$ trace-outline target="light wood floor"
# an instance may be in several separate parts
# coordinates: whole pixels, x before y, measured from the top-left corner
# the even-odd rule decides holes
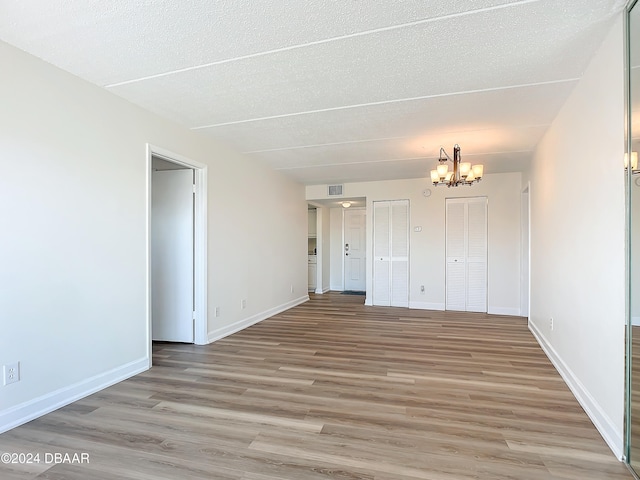
[[[0,479],[146,479],[309,480],[510,479],[514,480],[591,479],[632,479],[624,465],[617,461],[533,338],[523,318],[361,306],[364,297],[332,294],[314,296],[311,301],[209,346],[156,344],[153,369],[0,436],[0,452],[87,452],[90,456],[90,464],[33,465],[16,468],[0,465]]]

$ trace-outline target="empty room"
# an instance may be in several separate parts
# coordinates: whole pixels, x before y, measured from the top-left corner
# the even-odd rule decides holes
[[[451,480],[633,479],[640,470],[640,386],[634,387],[640,360],[640,170],[637,158],[640,125],[640,6],[625,0],[486,0],[472,1],[373,0],[80,2],[4,2],[0,7],[0,313],[0,479]]]

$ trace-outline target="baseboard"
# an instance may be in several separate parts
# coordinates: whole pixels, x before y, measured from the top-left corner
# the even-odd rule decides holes
[[[244,329],[270,317],[296,306],[310,300],[309,295],[305,295],[286,303],[254,315],[208,333],[208,343],[214,342]]]
[[[436,303],[424,302],[410,301],[409,304],[409,308],[412,309],[430,310],[443,311],[445,310],[445,303]]]
[[[530,320],[528,324],[530,330],[543,350],[589,417],[609,447],[617,458],[622,461],[623,459],[623,436],[622,432],[618,431],[612,421],[602,410],[598,404],[589,392],[561,358],[542,333]]]
[[[501,315],[516,316],[520,316],[520,309],[518,308],[495,307],[494,307],[489,307],[487,313],[490,314]]]
[[[325,287],[322,289],[317,288],[315,292],[317,294],[322,294],[326,293],[330,291],[330,289],[329,287]]]
[[[640,317],[633,316],[631,319],[632,326],[640,326]]]
[[[333,291],[343,291],[344,289],[343,283],[338,285],[330,285],[330,290]]]
[[[0,412],[0,434],[90,395],[149,369],[149,359],[145,357],[71,385],[41,396]]]

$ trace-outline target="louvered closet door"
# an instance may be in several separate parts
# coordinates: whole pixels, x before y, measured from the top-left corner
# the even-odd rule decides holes
[[[487,203],[486,198],[475,198],[473,199],[468,199],[467,208],[467,256],[466,258],[467,278],[466,310],[472,312],[487,312]]]
[[[391,202],[391,306],[404,307],[408,307],[409,285],[409,206],[407,200]]]
[[[446,199],[446,310],[459,311],[487,312],[487,201],[486,197]]]
[[[389,202],[374,202],[374,243],[373,247],[374,255],[373,305],[390,306],[391,297],[390,292],[390,275],[391,271],[390,258],[390,207]]]
[[[466,273],[465,236],[466,211],[464,199],[447,199],[446,204],[446,310],[462,311],[466,311]]]
[[[409,267],[409,205],[408,200],[399,200],[397,201],[388,201],[374,202],[374,243],[373,247],[374,257],[373,305],[392,306],[408,307]]]

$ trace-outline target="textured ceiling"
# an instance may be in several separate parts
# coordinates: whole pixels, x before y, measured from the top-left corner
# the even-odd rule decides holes
[[[517,171],[526,168],[534,148],[572,89],[626,1],[622,0],[448,0],[242,0],[202,1],[150,0],[141,2],[80,0],[20,1],[0,1],[0,39],[191,129],[229,144],[258,162],[265,163],[306,184],[427,177],[441,145],[451,153],[453,144],[460,143],[465,160],[484,164],[486,173]]]

